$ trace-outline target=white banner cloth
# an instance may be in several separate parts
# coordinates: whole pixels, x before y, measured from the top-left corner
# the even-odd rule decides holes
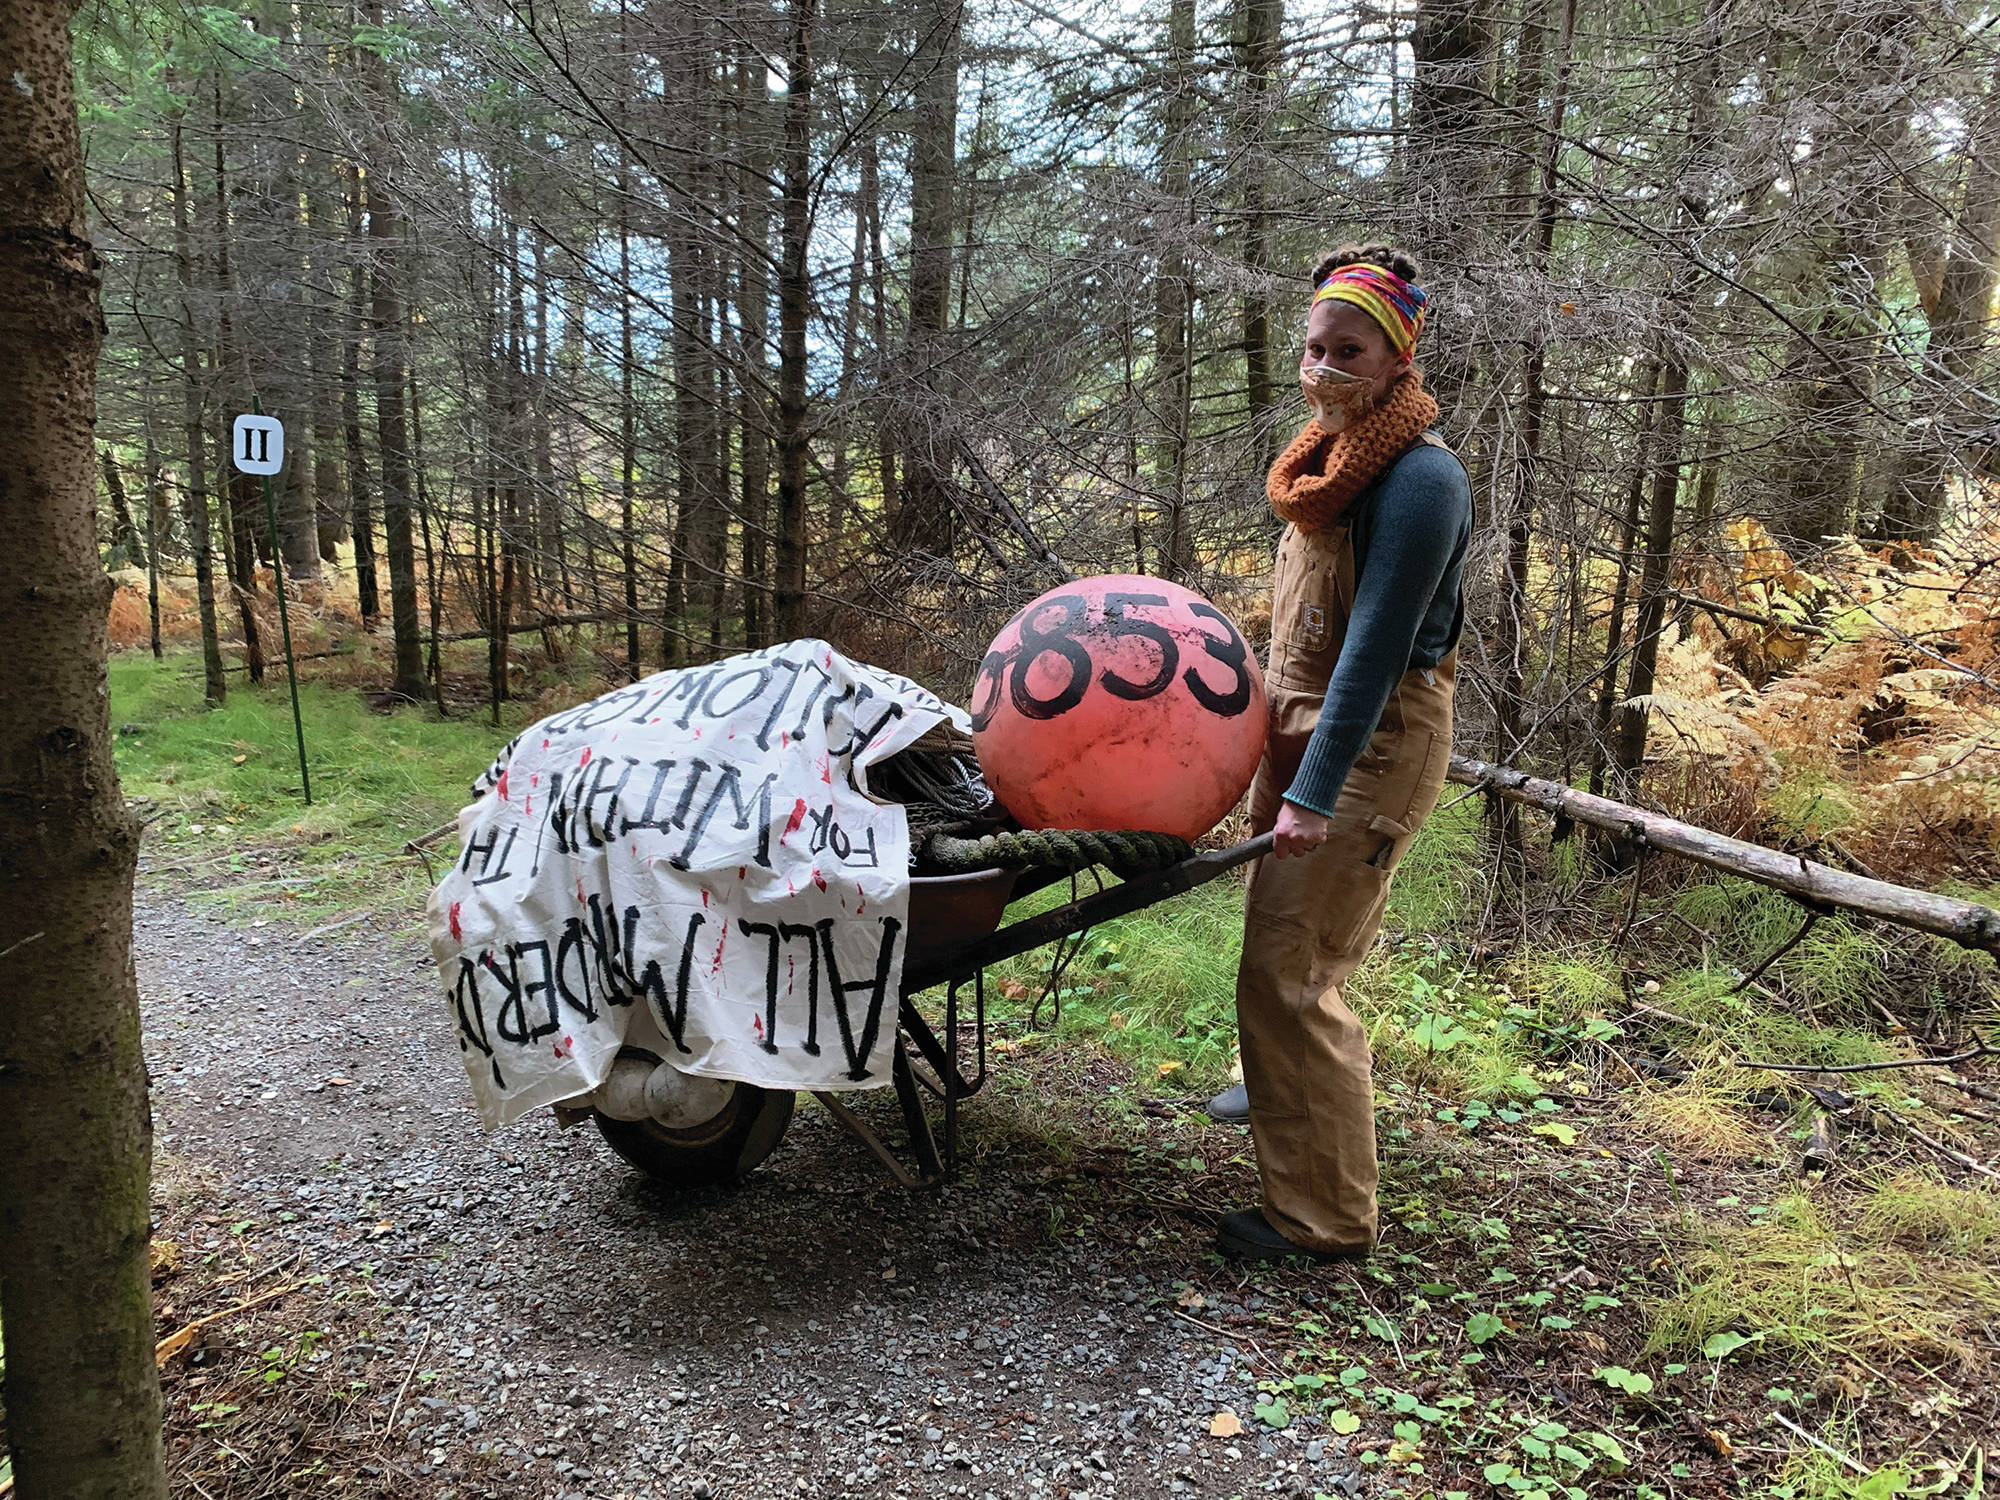
[[[847,1090],[887,1083],[905,949],[910,853],[905,809],[868,795],[865,768],[901,750],[945,718],[965,728],[965,715],[911,681],[844,658],[823,641],[805,640],[649,678],[543,720],[516,737],[474,786],[475,801],[458,815],[462,855],[429,900],[430,937],[481,1116],[488,1129],[596,1087],[614,1061],[638,1004],[651,1013],[671,1063],[692,1074],[790,1090]]]

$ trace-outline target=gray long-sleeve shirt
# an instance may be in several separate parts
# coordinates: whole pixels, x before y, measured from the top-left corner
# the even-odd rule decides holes
[[[1463,621],[1461,576],[1472,533],[1473,515],[1469,480],[1463,465],[1447,450],[1424,443],[1404,455],[1355,500],[1352,536],[1357,565],[1354,605],[1316,727],[1285,800],[1330,816],[1354,763],[1366,747],[1399,680],[1408,669],[1437,666],[1457,644]]]

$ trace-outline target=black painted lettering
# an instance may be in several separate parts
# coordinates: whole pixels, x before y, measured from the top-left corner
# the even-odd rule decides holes
[[[757,847],[753,859],[762,868],[771,869],[769,850],[772,810],[772,789],[778,777],[775,771],[768,773],[749,801],[743,797],[741,770],[731,762],[720,762],[718,777],[701,812],[689,831],[686,843],[678,854],[670,857],[670,863],[680,869],[688,869],[693,854],[707,830],[725,795],[731,799],[734,812],[733,825],[738,832],[748,831],[754,813],[758,834]]]
[[[623,768],[609,789],[605,786],[613,761],[606,755],[596,760],[589,772],[590,784],[579,800],[578,809],[584,834],[592,848],[601,848],[620,837],[614,825],[621,796],[639,762],[630,757],[623,757]],[[604,804],[601,818],[593,816],[593,810],[600,803]]]
[[[834,944],[835,921],[827,917],[816,924],[828,977],[828,987],[840,1032],[850,1080],[859,1081],[871,1076],[869,1065],[880,1031],[881,1016],[888,993],[895,946],[902,925],[896,918],[882,918],[878,925],[882,935],[872,979],[843,981]],[[848,1002],[850,994],[866,996],[866,1010],[857,1032]]]
[[[649,960],[638,980],[638,985],[656,1022],[680,1053],[693,1053],[684,1040],[688,997],[696,937],[706,918],[701,912],[691,914],[678,963],[673,996],[669,1002],[664,975],[658,960]],[[627,932],[631,932],[638,918],[638,907],[628,907],[626,913]]]
[[[839,855],[843,863],[851,866],[865,868],[880,868],[880,860],[876,840],[876,831],[872,825],[868,828],[865,845],[853,848],[851,853],[843,853]]]
[[[760,696],[771,683],[773,673],[769,664],[760,664],[722,677],[711,686],[704,697],[702,711],[710,719],[724,718],[736,713]],[[747,691],[740,691],[734,702],[724,705],[719,701],[727,692],[747,680],[750,685]]]
[[[505,831],[504,840],[496,833],[494,839],[489,841],[484,850],[479,874],[472,882],[476,887],[495,884],[510,879],[513,872],[509,866],[509,860],[518,837],[519,829],[511,826]],[[498,842],[497,869],[495,846]]]
[[[571,917],[565,920],[556,948],[554,968],[554,980],[559,998],[587,1024],[594,1023],[598,1017],[591,971],[592,956],[590,934],[581,918]]]
[[[657,812],[659,801],[677,761],[670,759],[662,759],[651,762],[653,777],[640,815],[637,819],[628,815],[620,818],[619,837],[629,836],[634,830],[666,832],[672,825],[659,819]]]
[[[505,1081],[487,1031],[476,968],[472,960],[461,957],[459,961],[459,974],[450,997],[456,1017],[458,1040],[462,1052],[476,1049],[488,1060],[495,1088],[506,1089]]]
[[[779,929],[782,938],[788,943],[795,939],[803,938],[807,944],[807,999],[808,1021],[806,1038],[801,1049],[810,1056],[819,1057],[821,1049],[817,1037],[818,1006],[820,984],[819,931],[814,925],[784,923]]]
[[[778,924],[753,922],[739,917],[738,927],[745,937],[764,936],[768,942],[765,978],[766,997],[763,1035],[759,1045],[766,1053],[775,1054],[778,1050],[776,1035],[778,1004],[778,978],[779,956],[783,941]]]

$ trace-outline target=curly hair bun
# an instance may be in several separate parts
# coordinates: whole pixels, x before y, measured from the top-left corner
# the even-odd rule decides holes
[[[1413,285],[1421,283],[1421,272],[1417,260],[1407,252],[1389,245],[1376,243],[1365,245],[1345,244],[1322,258],[1314,270],[1312,280],[1316,287],[1336,270],[1349,265],[1367,263],[1382,266]]]

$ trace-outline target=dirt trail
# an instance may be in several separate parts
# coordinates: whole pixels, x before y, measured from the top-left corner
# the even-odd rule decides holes
[[[1250,1320],[1262,1305],[1254,1290],[1192,1320],[1174,1304],[1180,1282],[1232,1286],[1185,1211],[1120,1212],[1115,1200],[1077,1232],[1095,1191],[1028,1138],[1012,1136],[962,1183],[934,1196],[898,1190],[815,1105],[805,1105],[776,1157],[736,1189],[670,1196],[623,1166],[587,1127],[564,1133],[545,1110],[492,1138],[479,1131],[430,958],[416,940],[351,927],[325,937],[227,922],[160,887],[141,892],[136,937],[162,1153],[227,1186],[225,1214],[257,1219],[302,1269],[349,1277],[372,1265],[375,1370],[435,1370],[397,1408],[389,1460],[360,1472],[395,1494],[593,1497],[865,1494],[1051,1496],[1357,1492],[1363,1480],[1342,1439],[1303,1430],[1226,1440],[1207,1435],[1212,1415],[1228,1406],[1250,1424],[1255,1346],[1208,1320]],[[372,1379],[350,1436],[386,1422],[394,1383]],[[191,1253],[224,1244],[226,1225],[206,1224]],[[877,1095],[869,1107],[887,1128],[893,1101]],[[982,1131],[982,1099],[968,1111],[971,1132]],[[1005,1136],[1004,1106],[984,1124]]]

